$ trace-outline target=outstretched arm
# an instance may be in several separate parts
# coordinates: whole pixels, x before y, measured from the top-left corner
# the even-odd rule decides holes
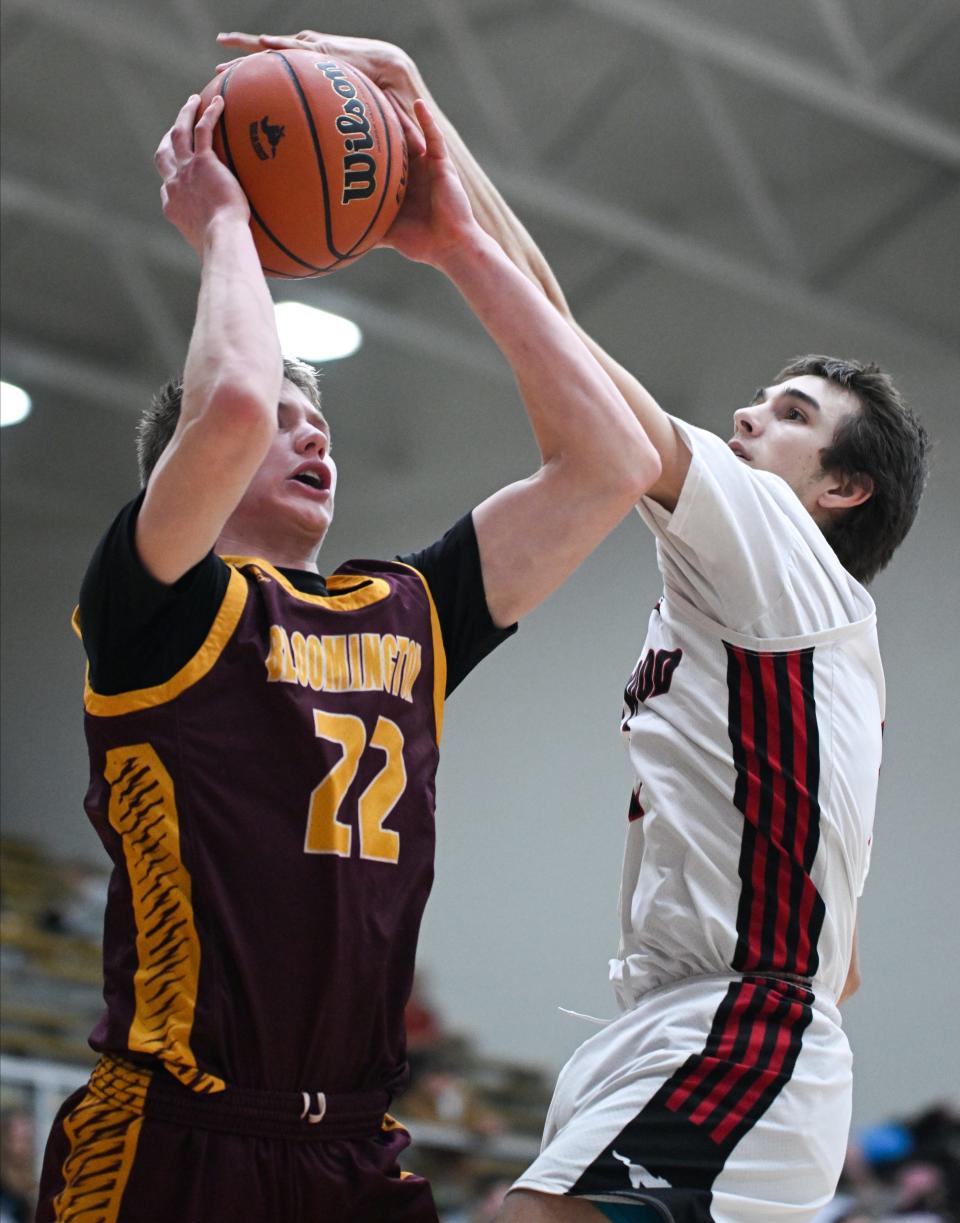
[[[665,412],[639,381],[592,339],[575,321],[558,282],[541,251],[432,98],[414,61],[400,48],[382,41],[329,35],[306,29],[295,36],[222,33],[218,40],[223,46],[249,51],[288,47],[305,47],[344,60],[361,69],[383,89],[402,120],[411,152],[417,149],[421,140],[413,118],[415,98],[425,99],[443,134],[451,160],[457,169],[477,222],[499,245],[511,262],[548,298],[579,336],[617,387],[658,452],[662,473],[646,493],[671,510],[674,506],[689,467],[690,455]]]
[[[209,552],[262,460],[277,429],[277,409],[282,379],[282,361],[272,304],[249,229],[249,209],[240,185],[212,151],[212,133],[224,104],[217,95],[198,119],[200,97],[190,97],[157,150],[154,162],[162,179],[163,212],[201,259],[201,281],[196,316],[185,367],[181,414],[176,431],[150,478],[137,523],[137,547],[145,567],[160,581],[171,585]]]
[[[409,258],[433,265],[454,283],[513,369],[541,454],[541,467],[529,479],[510,485],[483,502],[473,513],[489,610],[496,625],[507,626],[531,610],[550,594],[620,521],[660,472],[656,453],[615,386],[551,302],[524,276],[476,221],[439,128],[422,99],[416,101],[415,115],[426,139],[423,154],[413,158],[406,200],[385,242]]]
[[[406,196],[399,215],[383,242],[408,258],[434,266],[453,282],[513,369],[541,455],[541,466],[532,476],[500,490],[473,511],[488,609],[495,624],[504,628],[534,608],[566,578],[627,513],[660,471],[656,453],[614,385],[553,305],[526,278],[476,222],[439,130],[423,101],[417,101],[414,114],[423,133],[423,154],[412,158]]]

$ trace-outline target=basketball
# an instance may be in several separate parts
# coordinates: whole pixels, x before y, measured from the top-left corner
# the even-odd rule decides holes
[[[203,108],[220,92],[225,104],[214,135],[214,151],[240,181],[250,206],[252,231],[261,264],[267,277],[300,278],[324,275],[358,258],[376,244],[389,229],[402,202],[407,178],[407,153],[401,125],[382,92],[357,68],[316,53],[301,49],[257,52],[238,62],[210,82],[202,92]]]

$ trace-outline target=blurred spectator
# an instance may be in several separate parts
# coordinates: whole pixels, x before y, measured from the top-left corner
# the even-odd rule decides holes
[[[859,1131],[851,1140],[836,1200],[818,1215],[815,1223],[960,1223],[960,1115],[954,1107],[946,1104],[933,1107],[912,1118],[891,1121]]]
[[[28,1223],[33,1216],[36,1185],[34,1174],[34,1133],[32,1119],[24,1109],[14,1108],[0,1113],[0,1223]]]
[[[83,863],[75,862],[62,865],[60,869],[63,886],[59,896],[40,915],[38,925],[47,932],[78,937],[99,945],[103,934],[104,912],[107,900],[108,876],[102,869]]]
[[[411,1074],[409,1087],[397,1106],[402,1119],[426,1121],[466,1129],[477,1134],[492,1134],[503,1128],[500,1118],[480,1101],[476,1089],[470,1082],[472,1052],[467,1041],[448,1032],[430,999],[422,975],[418,975],[405,1013],[408,1053]]]
[[[405,1009],[405,1022],[408,1050],[415,1051],[430,1047],[440,1042],[444,1035],[443,1026],[429,997],[422,975],[415,976],[412,992]]]
[[[471,1055],[468,1044],[460,1038],[445,1036],[430,1047],[409,1051],[411,1084],[398,1108],[403,1119],[427,1121],[465,1129],[476,1134],[491,1135],[505,1128],[501,1118],[479,1098],[477,1090],[469,1080]]]

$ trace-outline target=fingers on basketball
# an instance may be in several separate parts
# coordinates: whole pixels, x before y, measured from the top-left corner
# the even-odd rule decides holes
[[[441,130],[426,103],[423,99],[417,98],[414,103],[415,113],[426,143],[426,155],[432,158],[441,159],[446,155],[445,141]]]
[[[407,145],[408,153],[411,158],[417,158],[423,156],[426,150],[425,139],[421,128],[416,120],[405,108],[402,101],[389,89],[384,91],[400,124]]]
[[[193,146],[193,130],[195,122],[196,113],[200,103],[199,95],[192,94],[183,105],[169,134],[174,155],[177,161],[182,161],[189,156]]]
[[[230,32],[222,32],[217,35],[216,41],[224,45],[231,46],[238,46],[253,50],[259,48],[259,36],[236,31]]]
[[[401,125],[387,99],[363,73],[285,35],[276,39],[294,48],[263,50],[236,60],[230,73],[217,75],[205,88],[203,98],[224,94],[223,111],[213,125],[212,149],[239,181],[251,207],[251,226],[261,263],[268,277],[301,278],[329,273],[373,248],[391,224],[402,202],[405,185],[406,153]]]
[[[194,131],[194,148],[197,153],[207,152],[212,148],[213,130],[224,106],[222,95],[216,94],[210,100],[197,121]]]

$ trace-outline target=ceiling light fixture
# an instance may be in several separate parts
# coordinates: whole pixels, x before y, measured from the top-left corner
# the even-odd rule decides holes
[[[282,351],[285,356],[312,362],[330,361],[347,357],[357,351],[362,342],[362,334],[359,327],[350,320],[332,313],[297,302],[275,303],[275,313]]]
[[[25,419],[31,411],[31,398],[24,389],[3,380],[0,384],[0,426],[14,425]]]

